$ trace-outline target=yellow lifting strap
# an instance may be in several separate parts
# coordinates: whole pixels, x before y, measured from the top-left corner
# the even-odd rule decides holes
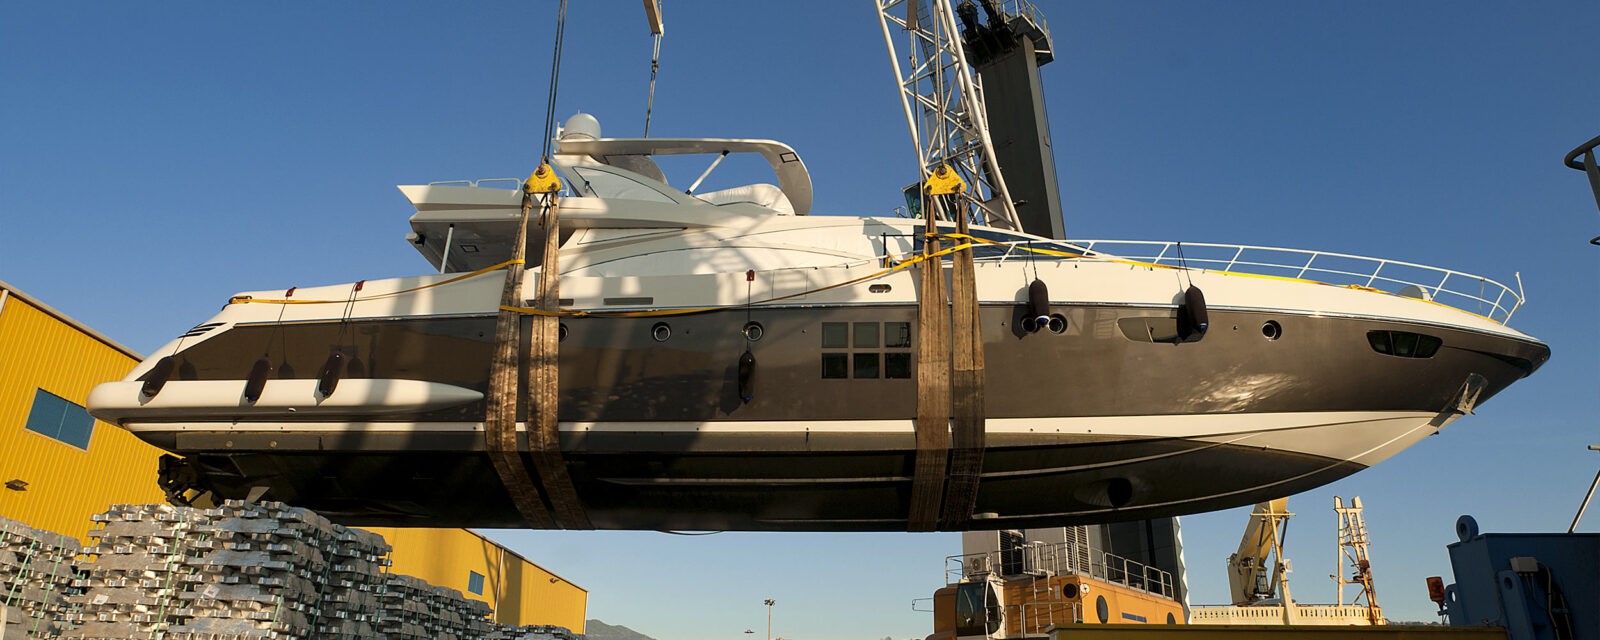
[[[523,184],[524,193],[532,194],[551,193],[560,192],[562,184],[558,176],[548,163],[543,163],[535,170]]]
[[[927,194],[936,196],[963,193],[968,189],[966,184],[955,171],[947,165],[940,165],[929,177],[924,184],[924,189]]]

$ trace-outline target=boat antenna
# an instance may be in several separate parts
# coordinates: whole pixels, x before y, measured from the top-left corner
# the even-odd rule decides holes
[[[542,142],[541,159],[541,164],[548,163],[550,146],[554,135],[554,122],[564,36],[564,29],[568,5],[567,0],[561,0],[559,6],[552,58],[552,68],[550,76],[550,83]]]
[[[643,137],[648,138],[653,108],[653,100],[659,66],[659,59],[664,30],[661,12],[661,0],[644,0],[647,18],[654,41],[651,63],[651,69],[646,114]]]

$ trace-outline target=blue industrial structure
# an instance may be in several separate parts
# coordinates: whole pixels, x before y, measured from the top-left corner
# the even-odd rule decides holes
[[[1443,605],[1452,626],[1501,626],[1507,629],[1510,640],[1571,640],[1600,639],[1600,534],[1554,533],[1480,533],[1472,516],[1461,516],[1456,525],[1459,542],[1447,545],[1456,581],[1446,589]]]

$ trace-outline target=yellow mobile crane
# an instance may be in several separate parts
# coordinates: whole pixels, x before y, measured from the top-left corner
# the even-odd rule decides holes
[[[1287,498],[1281,498],[1255,505],[1237,552],[1228,559],[1230,591],[1234,606],[1250,606],[1279,596],[1284,604],[1284,623],[1292,625],[1294,608],[1289,592],[1287,575],[1290,570],[1289,562],[1283,555],[1283,544],[1287,531],[1288,519],[1294,515],[1287,511]]]
[[[1334,579],[1339,586],[1339,602],[1332,605],[1305,605],[1294,602],[1287,583],[1292,564],[1283,553],[1288,521],[1294,514],[1287,510],[1287,498],[1282,498],[1257,504],[1252,512],[1238,549],[1228,560],[1228,574],[1232,604],[1221,606],[1195,606],[1190,611],[1190,624],[1379,625],[1386,624],[1377,603],[1367,551],[1367,535],[1359,498],[1353,499],[1349,506],[1335,496],[1335,510],[1340,519],[1339,530],[1340,564]],[[1345,585],[1358,585],[1362,591],[1349,606],[1342,602]],[[1350,576],[1345,575],[1345,560],[1350,562]]]

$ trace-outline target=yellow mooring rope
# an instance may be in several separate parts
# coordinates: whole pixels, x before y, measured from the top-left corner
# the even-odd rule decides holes
[[[751,303],[755,305],[768,304],[828,291],[882,277],[913,266],[931,258],[939,258],[970,249],[977,245],[1004,246],[1025,252],[1069,259],[1089,259],[1144,268],[1178,270],[1186,267],[1034,247],[988,239],[960,233],[938,233],[927,237],[963,242],[927,256],[916,254],[902,261],[889,259],[887,268],[854,279]],[[703,307],[630,311],[591,311],[563,308],[553,311],[517,306],[501,306],[500,309],[526,315],[565,317],[611,317],[628,318],[684,316],[745,307],[746,303]],[[519,260],[508,260],[503,262],[431,284],[359,298],[355,301],[369,301],[404,295],[473,278],[523,262]],[[1393,295],[1386,291],[1361,285],[1338,285],[1302,278],[1228,271],[1212,271],[1218,275],[1315,284]],[[247,296],[235,296],[229,299],[228,304],[347,304],[350,299],[266,299]],[[1427,302],[1479,317],[1491,318],[1436,301]]]

